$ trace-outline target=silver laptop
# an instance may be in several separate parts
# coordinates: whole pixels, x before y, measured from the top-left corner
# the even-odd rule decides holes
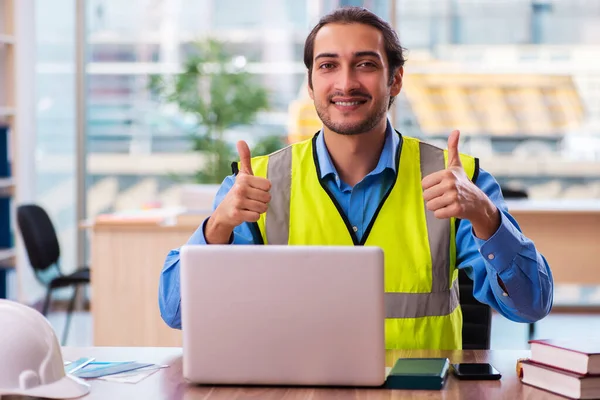
[[[186,245],[181,248],[181,303],[183,338],[183,375],[187,381],[198,384],[348,386],[379,386],[385,382],[384,304],[384,252],[378,247],[323,246]]]

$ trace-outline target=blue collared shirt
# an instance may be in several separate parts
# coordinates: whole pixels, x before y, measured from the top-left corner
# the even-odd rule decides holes
[[[494,235],[485,242],[474,235],[470,221],[462,220],[456,233],[457,267],[464,270],[474,283],[473,293],[475,298],[481,302],[489,305],[505,317],[516,322],[534,322],[546,316],[551,309],[553,298],[553,281],[551,271],[545,259],[537,250],[533,242],[524,236],[515,220],[508,212],[499,184],[490,174],[480,169],[476,184],[492,201],[500,211],[502,223]],[[385,142],[378,164],[365,178],[353,187],[341,181],[328,153],[322,132],[317,138],[316,149],[321,171],[321,177],[343,209],[359,240],[362,236],[383,197],[393,182],[396,172],[395,159],[400,140],[388,121]],[[172,328],[181,328],[180,293],[179,249],[172,249],[167,256],[160,278],[159,289],[159,305],[162,318]],[[232,244],[257,244],[254,238],[259,237],[252,224],[244,223],[234,228]],[[231,175],[225,178],[215,197],[213,209],[218,206],[235,182],[235,176]],[[206,244],[204,233],[205,221],[190,238],[187,244]],[[498,282],[499,277],[508,291],[502,289]]]

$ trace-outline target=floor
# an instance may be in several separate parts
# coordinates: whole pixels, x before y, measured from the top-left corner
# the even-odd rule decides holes
[[[535,338],[555,338],[564,337],[584,339],[597,334],[600,330],[600,314],[563,314],[558,313],[550,315],[535,325]],[[492,328],[491,349],[527,349],[528,325],[512,322],[497,314],[493,314]],[[67,345],[72,346],[92,346],[92,318],[88,312],[75,312],[71,324]],[[62,337],[66,314],[62,312],[51,312],[48,318],[55,330],[60,341]]]

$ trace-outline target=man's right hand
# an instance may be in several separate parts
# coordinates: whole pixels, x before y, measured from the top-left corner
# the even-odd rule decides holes
[[[240,159],[240,169],[234,184],[207,222],[205,236],[207,243],[212,244],[227,244],[234,228],[244,222],[256,222],[262,213],[266,212],[271,198],[270,192],[271,184],[268,179],[254,176],[250,162],[251,156],[249,148],[245,141],[238,141],[237,148]]]

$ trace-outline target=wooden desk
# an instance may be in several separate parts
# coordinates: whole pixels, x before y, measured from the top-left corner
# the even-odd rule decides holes
[[[171,366],[159,371],[137,384],[129,384],[90,379],[91,393],[83,399],[162,399],[174,400],[262,398],[275,399],[381,399],[402,398],[425,399],[517,399],[526,398],[530,400],[541,399],[565,399],[541,390],[522,384],[517,377],[515,368],[517,359],[530,356],[528,351],[397,351],[389,351],[386,358],[386,366],[391,366],[398,357],[448,357],[451,362],[491,362],[502,374],[502,379],[498,381],[458,381],[451,374],[443,390],[437,391],[420,391],[398,390],[392,391],[380,389],[271,387],[191,386],[182,379],[181,348],[73,348],[65,347],[63,351],[64,358],[71,361],[84,356],[93,356],[99,361],[118,361],[133,360],[166,364]]]
[[[537,248],[545,257],[550,265],[555,283],[562,284],[600,285],[600,271],[599,267],[600,253],[600,201],[543,201],[525,200],[523,201],[508,201],[509,212],[515,217],[525,236],[533,240]]]
[[[95,346],[174,346],[178,347],[182,345],[181,332],[168,327],[161,318],[158,305],[158,289],[160,274],[165,260],[170,250],[184,245],[207,215],[205,213],[180,218],[178,223],[165,224],[163,220],[110,220],[96,221],[91,228],[91,311],[93,327],[93,342]]]
[[[94,329],[93,343],[97,346],[182,346],[181,332],[169,328],[161,319],[158,306],[158,284],[162,267],[169,250],[184,244],[209,213],[185,216],[169,226],[155,220],[146,221],[123,219],[108,219],[94,222],[87,227],[91,232],[92,303],[91,307]],[[512,201],[508,203],[510,212],[514,215],[526,236],[533,240],[549,261],[556,284],[569,284],[600,285],[600,270],[597,265],[600,258],[600,202],[558,202]]]

